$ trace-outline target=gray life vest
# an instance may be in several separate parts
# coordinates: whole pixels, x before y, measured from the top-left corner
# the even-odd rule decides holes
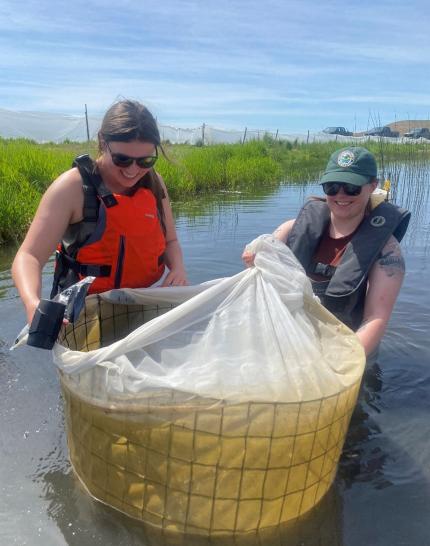
[[[317,273],[326,277],[327,281],[311,281],[314,293],[319,297],[323,305],[353,330],[357,330],[363,320],[364,305],[367,288],[367,279],[371,268],[392,234],[400,242],[406,232],[411,215],[409,211],[402,209],[387,202],[383,202],[376,207],[365,217],[351,240],[347,245],[338,267],[315,263],[313,259],[322,238],[328,227],[330,220],[330,210],[324,201],[310,199],[301,209],[295,221],[287,240],[287,244],[308,274]]]

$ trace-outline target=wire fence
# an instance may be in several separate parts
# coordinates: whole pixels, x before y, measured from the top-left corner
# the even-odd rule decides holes
[[[7,138],[27,138],[40,143],[47,142],[61,143],[66,141],[83,142],[89,138],[96,139],[102,120],[102,116],[77,116],[60,114],[33,112],[22,112],[0,109],[0,137]],[[360,142],[379,139],[379,137],[359,136],[347,137],[340,135],[327,134],[323,132],[281,133],[277,130],[273,131],[260,129],[227,130],[213,127],[204,123],[196,128],[182,128],[169,125],[158,125],[162,141],[168,141],[173,144],[180,144],[207,145],[223,143],[241,143],[251,140],[261,140],[267,135],[276,140],[284,140],[302,142],[322,142],[335,140],[341,142]],[[399,141],[399,139],[388,138],[386,140]]]

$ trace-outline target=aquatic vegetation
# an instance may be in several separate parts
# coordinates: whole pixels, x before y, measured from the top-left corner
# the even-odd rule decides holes
[[[50,147],[37,144],[31,141],[20,139],[14,140],[10,139],[6,140],[1,139],[0,144],[0,243],[9,241],[18,240],[23,236],[33,216],[41,196],[51,181],[61,172],[70,167],[74,153],[63,151],[60,146],[56,151]]]
[[[233,144],[221,144],[209,146],[177,145],[163,144],[167,158],[161,154],[156,168],[166,182],[172,200],[196,197],[200,194],[225,190],[241,191],[260,185],[272,185],[285,181],[298,183],[315,180],[324,168],[330,154],[336,149],[347,144],[334,141],[301,143],[274,139],[266,135],[262,140]],[[93,157],[97,156],[97,142],[81,143],[66,142],[62,144],[47,143],[41,144],[25,139],[0,139],[0,243],[20,239],[26,231],[43,192],[58,175],[71,167],[74,157],[87,152]],[[384,139],[361,142],[351,141],[352,145],[364,145],[375,154],[383,178],[390,177],[394,183],[398,174],[396,165],[403,161],[417,166],[430,160],[430,142],[388,142]]]
[[[21,238],[32,219],[41,195],[33,185],[21,175],[7,166],[1,165],[0,192],[0,243],[13,241]],[[7,182],[4,181],[6,177]]]

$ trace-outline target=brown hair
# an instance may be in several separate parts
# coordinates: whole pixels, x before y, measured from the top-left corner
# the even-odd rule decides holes
[[[104,116],[98,136],[99,155],[104,152],[104,143],[112,142],[129,142],[135,140],[152,143],[165,154],[161,144],[160,136],[156,121],[154,117],[146,107],[138,101],[126,99],[114,103],[107,111]],[[156,199],[157,207],[160,223],[164,232],[166,232],[164,213],[162,203],[162,199],[166,197],[165,193],[162,187],[157,173],[151,168],[142,178],[138,183],[139,186],[150,189]]]
[[[115,141],[126,142],[136,140],[151,142],[156,146],[160,146],[160,136],[155,118],[145,106],[137,101],[127,99],[116,102],[105,113],[99,133],[99,151],[103,152],[103,141],[108,142]]]

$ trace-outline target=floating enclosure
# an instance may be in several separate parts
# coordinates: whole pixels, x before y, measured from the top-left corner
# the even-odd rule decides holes
[[[234,404],[221,400],[201,398],[170,390],[150,390],[132,397],[104,393],[104,373],[96,367],[77,375],[60,374],[65,404],[68,443],[72,465],[80,480],[94,497],[130,516],[163,529],[207,536],[251,532],[288,522],[310,510],[326,493],[335,477],[337,465],[359,389],[359,381],[333,396],[299,403],[248,403]],[[171,309],[170,305],[113,305],[96,296],[90,296],[78,323],[63,330],[61,344],[75,350],[86,351],[107,345],[124,336],[141,324]],[[310,300],[307,305],[323,324],[336,320],[321,306]]]

